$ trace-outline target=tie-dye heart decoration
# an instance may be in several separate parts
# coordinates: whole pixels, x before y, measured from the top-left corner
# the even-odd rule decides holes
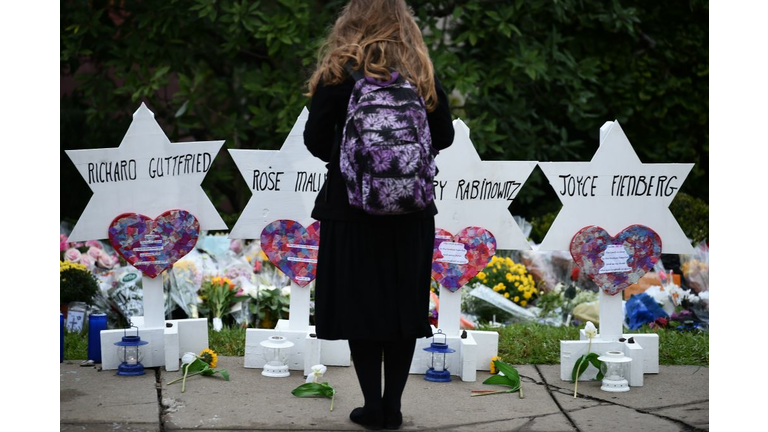
[[[432,278],[453,293],[463,286],[480,271],[484,269],[496,251],[496,240],[490,231],[480,227],[466,227],[455,235],[441,228],[436,228],[432,268]]]
[[[579,231],[573,238],[570,245],[570,252],[575,262],[586,275],[608,294],[614,295],[620,292],[632,284],[637,283],[641,277],[651,270],[660,258],[662,247],[661,239],[656,232],[646,226],[638,225],[631,225],[614,237],[610,236],[603,228],[596,226],[588,226]]]
[[[265,227],[261,234],[261,247],[271,262],[299,286],[305,286],[315,279],[319,246],[319,238],[320,222],[316,221],[307,228],[298,222],[291,220],[276,220]]]
[[[173,265],[177,261],[194,249],[199,236],[199,224],[195,216],[186,211],[177,209],[164,212],[156,218],[152,219],[144,215],[133,213],[125,213],[114,219],[108,230],[109,240],[116,251],[130,264],[150,278],[154,278]]]

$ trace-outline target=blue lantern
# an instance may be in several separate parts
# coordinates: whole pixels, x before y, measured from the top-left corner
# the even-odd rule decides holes
[[[124,335],[120,342],[116,342],[118,357],[121,362],[118,368],[117,375],[130,376],[145,375],[144,367],[141,363],[144,354],[143,346],[149,343],[146,341],[142,341],[139,336],[139,329],[135,325],[130,328],[136,328],[136,336],[127,336],[127,329],[124,330]]]
[[[447,336],[439,329],[436,334],[433,335],[433,340],[429,347],[423,349],[430,353],[430,358],[429,367],[426,373],[425,380],[435,382],[450,382],[451,380],[450,374],[446,357],[446,354],[455,352],[455,350],[449,347],[447,343]],[[435,338],[441,334],[443,337],[443,342],[436,342]]]

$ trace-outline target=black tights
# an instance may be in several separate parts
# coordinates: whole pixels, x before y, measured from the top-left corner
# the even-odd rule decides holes
[[[365,410],[372,413],[399,414],[401,406],[401,397],[407,381],[416,343],[415,339],[393,341],[355,340],[349,340],[349,345],[357,376],[365,401]],[[382,354],[384,358],[384,393],[382,398],[381,368]]]

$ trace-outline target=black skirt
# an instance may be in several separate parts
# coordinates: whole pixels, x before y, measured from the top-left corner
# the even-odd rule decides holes
[[[315,290],[315,321],[317,338],[330,340],[348,339],[395,340],[428,337],[433,335],[428,320],[430,281],[435,229],[434,217],[408,219],[381,217],[357,221],[322,220]]]

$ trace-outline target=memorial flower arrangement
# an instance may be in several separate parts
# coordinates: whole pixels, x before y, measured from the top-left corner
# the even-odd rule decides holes
[[[185,386],[187,378],[195,375],[212,376],[219,373],[227,382],[231,379],[227,369],[215,370],[218,360],[218,356],[216,352],[207,348],[197,354],[190,352],[185,353],[182,359],[182,367],[183,377],[168,382],[168,386],[182,380],[182,388],[181,392],[185,393]]]
[[[478,273],[469,283],[478,282],[489,287],[506,298],[523,307],[533,302],[537,296],[536,284],[524,265],[516,263],[509,257],[502,258],[494,255],[491,260],[484,270]]]
[[[486,267],[468,282],[469,287],[474,288],[485,286],[512,302],[522,307],[530,307],[538,295],[536,284],[524,265],[515,262],[509,257],[502,257],[494,256]],[[490,322],[495,321],[503,322],[512,316],[499,308],[487,302],[468,295],[463,301],[464,311],[476,317],[480,321]]]
[[[275,285],[265,285],[261,284],[256,291],[248,292],[254,301],[250,305],[250,310],[257,320],[257,324],[259,328],[274,328],[278,320],[282,318],[287,318],[290,309],[289,286],[279,290]]]
[[[68,237],[64,234],[60,234],[60,260],[83,264],[89,270],[94,271],[109,270],[118,267],[120,263],[118,256],[113,252],[108,252],[100,241],[92,240],[84,243],[80,242],[69,242]]]
[[[203,304],[203,308],[208,311],[214,320],[214,330],[221,331],[221,319],[230,309],[236,303],[246,300],[247,296],[239,295],[237,286],[228,278],[219,276],[204,278],[199,294]]]
[[[173,268],[168,272],[170,276],[170,288],[169,293],[173,301],[191,318],[198,318],[199,314],[198,307],[198,292],[202,286],[203,278],[203,273],[194,260],[190,259],[182,259],[174,264]]]
[[[331,398],[330,411],[333,411],[336,390],[327,382],[318,383],[319,379],[323,377],[324,373],[327,371],[327,367],[321,364],[312,366],[312,372],[308,374],[306,383],[303,384],[292,390],[292,394],[298,397],[302,397],[319,396]]]
[[[60,304],[65,305],[77,301],[92,304],[92,299],[99,289],[98,281],[91,271],[84,264],[68,261],[60,261]]]
[[[597,300],[598,296],[597,292],[581,289],[578,284],[580,272],[579,267],[575,266],[571,269],[570,277],[570,281],[567,286],[561,282],[557,283],[550,291],[540,291],[536,304],[539,309],[539,317],[553,319],[557,322],[562,322],[568,324],[573,315],[574,308],[583,303],[593,302]]]

